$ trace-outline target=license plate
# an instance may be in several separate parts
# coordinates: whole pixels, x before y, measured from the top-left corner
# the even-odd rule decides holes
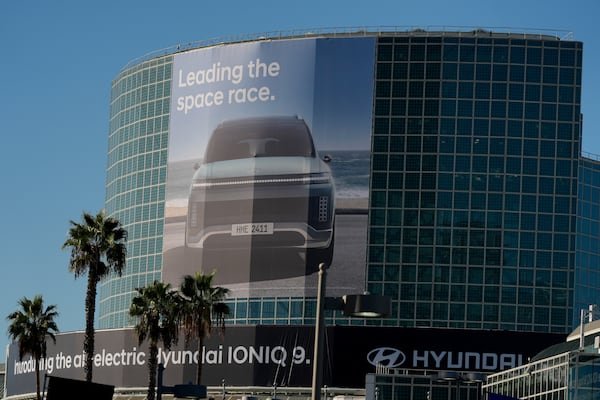
[[[246,223],[244,224],[232,224],[231,232],[232,236],[253,235],[272,235],[274,223]]]

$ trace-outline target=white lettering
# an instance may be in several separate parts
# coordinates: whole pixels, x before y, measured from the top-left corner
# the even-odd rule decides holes
[[[183,111],[185,115],[192,110],[202,108],[222,105],[223,103],[224,95],[222,91],[211,92],[199,93],[195,95],[189,95],[182,97],[178,97],[177,102],[177,111]]]
[[[82,368],[84,364],[84,358],[83,354],[77,354],[79,355],[75,355],[74,360],[74,364],[73,364],[75,368]]]
[[[250,61],[248,64],[248,73],[250,78],[271,77],[275,77],[279,75],[280,70],[280,66],[278,62],[273,62],[267,65],[258,58],[254,61]]]
[[[437,368],[441,368],[441,363],[442,359],[446,356],[447,352],[445,351],[442,352],[438,355],[436,352],[432,351],[430,353],[435,362],[435,367]]]
[[[209,68],[195,71],[191,71],[186,74],[184,79],[183,74],[184,74],[183,70],[178,70],[178,87],[189,87],[197,85],[202,85],[208,83],[214,83],[228,81],[237,85],[243,80],[243,65],[225,66],[221,66],[221,62],[217,62]],[[278,68],[273,67],[273,73],[278,73]]]
[[[137,364],[135,365],[144,365],[145,363],[145,354],[144,352],[141,352],[137,353]],[[134,352],[135,352],[135,347],[134,350],[133,348]]]
[[[501,370],[513,368],[517,366],[517,358],[515,354],[501,354],[500,357],[500,368]]]
[[[424,368],[429,368],[428,359],[428,353],[426,350],[421,357],[420,355],[419,357],[417,349],[413,353],[413,367],[417,367],[419,362],[420,362],[424,363],[420,366]]]
[[[233,362],[237,364],[241,364],[245,363],[248,359],[248,350],[243,346],[238,346],[233,349],[232,358]]]
[[[228,104],[242,104],[247,102],[252,103],[259,101],[266,102],[264,101],[274,100],[274,96],[270,96],[270,88],[265,86],[258,88],[254,87],[246,88],[230,89],[228,92]]]
[[[448,356],[448,368],[453,369],[461,369],[463,366],[463,352],[454,353],[456,354],[456,360],[453,361],[453,353],[449,351]]]
[[[416,368],[427,368],[452,369],[457,370],[461,369],[468,370],[502,370],[516,367],[523,364],[523,356],[519,354],[501,353],[503,354],[489,353],[440,351],[414,350],[412,360],[412,366]]]
[[[294,364],[300,364],[306,361],[307,364],[310,363],[310,359],[306,359],[306,353],[304,348],[299,346],[298,347],[294,347],[293,352],[292,360]]]
[[[113,355],[110,353],[106,353],[106,354],[104,357],[104,365],[109,366],[111,366],[113,363]],[[104,356],[104,352],[103,350],[103,354]]]
[[[220,345],[218,350],[210,350],[206,352],[206,354],[204,362],[208,364],[221,364],[222,362],[222,345]]]
[[[271,351],[271,360],[276,364],[286,367],[287,352],[285,348],[281,346],[275,346]]]
[[[497,354],[491,353],[483,353],[482,356],[482,369],[489,370],[496,370],[498,367],[498,358]]]
[[[265,361],[263,355],[263,351],[264,349],[261,345],[258,350],[252,346],[249,349],[248,356],[249,354],[248,361],[250,363],[256,362],[258,363],[262,363]],[[268,349],[267,351],[267,358],[268,356]]]
[[[467,369],[478,370],[481,368],[480,353],[468,352],[465,355],[465,368]],[[474,364],[471,364],[470,360],[474,358]]]
[[[51,357],[46,360],[46,369],[47,373],[52,373],[54,369],[54,358]]]

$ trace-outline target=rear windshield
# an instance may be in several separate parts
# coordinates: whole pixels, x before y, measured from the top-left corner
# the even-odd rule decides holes
[[[207,146],[204,162],[208,163],[212,162],[257,157],[290,157],[294,156],[307,157],[315,157],[315,151],[311,135],[306,125],[302,122],[283,122],[276,120],[266,120],[245,124],[239,123],[222,125],[215,130]]]

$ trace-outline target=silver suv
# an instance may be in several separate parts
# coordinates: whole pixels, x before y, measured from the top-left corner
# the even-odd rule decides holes
[[[186,248],[222,250],[269,248],[306,251],[307,262],[316,265],[321,262],[330,265],[333,257],[335,194],[331,171],[328,165],[329,157],[319,158],[309,129],[304,120],[297,117],[262,117],[225,121],[215,129],[207,145],[204,158],[195,171],[190,190],[186,228]]]

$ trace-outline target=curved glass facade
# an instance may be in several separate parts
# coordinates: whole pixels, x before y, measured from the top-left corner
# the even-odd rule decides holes
[[[590,304],[598,304],[598,287],[600,287],[600,248],[599,244],[600,222],[600,163],[596,155],[591,158],[581,158],[579,166],[578,200],[577,211],[577,241],[576,270],[574,296],[574,303],[573,326],[579,325],[579,310],[586,310]]]
[[[99,328],[130,326],[128,311],[134,290],[161,278],[162,256],[162,238],[167,155],[172,57],[164,57],[147,61],[122,72],[113,82],[111,95],[107,176],[106,205],[107,214],[119,219],[129,233],[127,265],[121,278],[114,276],[102,282],[99,292]]]
[[[558,332],[566,332],[571,326],[573,295],[578,159],[580,144],[581,43],[552,39],[432,36],[379,38],[372,165],[368,279],[370,292],[387,294],[396,299],[395,315],[400,325]]]
[[[548,36],[442,32],[402,32],[347,35],[376,37],[376,48],[367,248],[367,288],[371,293],[390,295],[393,300],[393,317],[367,323],[375,325],[494,329],[564,333],[571,330],[574,304],[575,268],[579,158],[581,142],[580,104],[582,43]],[[130,326],[127,312],[134,289],[161,278],[163,234],[173,55],[163,55],[126,68],[113,82],[111,96],[106,205],[107,213],[120,219],[129,233],[127,266],[122,277],[111,277],[100,285],[99,328]],[[232,324],[314,324],[315,300],[310,296],[231,298]],[[332,322],[339,324],[367,324],[335,314]]]

